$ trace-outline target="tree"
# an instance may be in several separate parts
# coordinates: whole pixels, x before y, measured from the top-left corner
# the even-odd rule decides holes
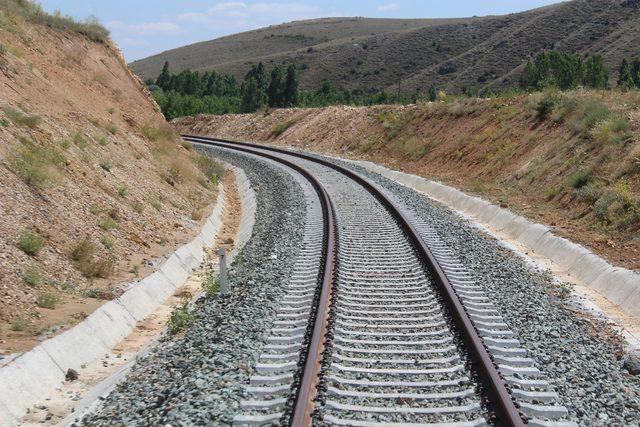
[[[429,101],[434,102],[437,100],[437,93],[435,85],[431,84],[428,90],[428,97]]]
[[[271,77],[271,81],[267,91],[269,102],[269,106],[274,107],[281,107],[285,106],[285,83],[283,80],[284,75],[282,67],[279,65],[272,70]]]
[[[269,85],[269,79],[268,79],[264,65],[261,61],[257,66],[253,66],[246,76],[245,75],[245,80],[252,78],[255,80],[258,87],[262,92],[266,93]]]
[[[297,69],[295,64],[290,64],[287,69],[284,93],[284,106],[296,106],[298,102],[298,97],[299,85],[297,73]]]
[[[640,88],[640,57],[636,57],[633,61],[631,65],[631,76],[633,83],[635,87]]]
[[[160,87],[164,90],[170,89],[169,88],[169,84],[171,79],[171,75],[169,72],[169,66],[168,61],[165,61],[162,71],[158,77],[156,81],[156,85]]]
[[[264,105],[265,105],[267,101],[265,92],[261,90],[257,81],[252,77],[250,77],[244,81],[241,88],[241,99],[242,97],[241,106],[242,112],[247,113],[255,112]]]
[[[605,67],[603,59],[601,55],[596,54],[588,58],[585,64],[584,81],[584,85],[591,88],[599,89],[603,89],[607,87],[608,80],[609,76],[607,68]]]
[[[634,84],[631,72],[631,66],[626,58],[623,58],[619,70],[619,76],[617,84],[622,89],[630,89]]]

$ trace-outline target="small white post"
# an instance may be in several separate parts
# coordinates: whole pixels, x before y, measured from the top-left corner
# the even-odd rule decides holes
[[[219,254],[219,270],[220,290],[220,294],[225,295],[229,292],[227,280],[226,261],[226,252],[224,248],[220,248],[218,252]]]

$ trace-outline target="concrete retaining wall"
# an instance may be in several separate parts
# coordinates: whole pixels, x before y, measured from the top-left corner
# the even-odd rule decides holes
[[[547,226],[534,223],[508,210],[476,197],[470,196],[454,188],[418,176],[392,170],[368,161],[355,161],[354,163],[422,193],[469,216],[481,224],[489,226],[503,233],[513,240],[522,244],[530,250],[550,260],[584,284],[594,289],[631,315],[640,318],[640,274],[630,270],[613,266],[585,248],[566,239],[554,235]]]
[[[204,260],[204,249],[212,247],[221,228],[224,197],[224,187],[220,185],[219,195],[212,213],[196,238],[176,250],[154,273],[140,281],[129,284],[127,291],[118,298],[103,305],[83,321],[69,330],[44,342],[32,350],[18,357],[0,369],[0,426],[15,425],[34,404],[47,398],[64,380],[68,368],[79,370],[81,366],[107,353],[133,331],[137,322],[145,318],[177,290],[187,278]],[[242,216],[233,256],[250,238],[255,218],[255,195],[244,172],[232,166],[228,166],[234,173],[241,200]]]

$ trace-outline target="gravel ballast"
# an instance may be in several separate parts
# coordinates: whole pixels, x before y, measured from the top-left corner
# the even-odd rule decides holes
[[[209,153],[243,169],[251,182],[257,198],[256,221],[251,239],[236,258],[228,274],[231,293],[226,297],[201,298],[195,305],[197,320],[184,335],[171,339],[164,339],[146,356],[137,362],[131,373],[102,403],[96,412],[83,418],[84,425],[210,425],[230,424],[234,415],[239,412],[240,401],[246,397],[244,390],[275,318],[276,311],[283,293],[282,287],[288,282],[296,255],[300,247],[305,218],[305,202],[302,191],[291,175],[278,167],[219,149],[206,148]]]
[[[447,207],[412,190],[352,163],[333,160],[370,178],[392,193],[432,226],[471,272],[500,309],[505,320],[548,380],[559,394],[561,402],[569,411],[569,418],[581,425],[637,425],[640,415],[640,377],[630,374],[624,367],[624,341],[616,335],[611,326],[581,310],[576,300],[568,295],[568,285],[555,281],[550,273],[539,270],[495,239]]]

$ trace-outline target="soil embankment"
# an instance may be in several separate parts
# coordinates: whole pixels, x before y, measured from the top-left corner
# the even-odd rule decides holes
[[[95,41],[77,31],[39,24],[36,20],[57,22],[64,18],[40,15],[27,3],[13,2],[11,7],[0,12],[0,214],[0,355],[27,350],[43,339],[65,329],[81,320],[106,301],[118,296],[122,291],[115,285],[148,275],[163,256],[197,234],[215,199],[215,186],[210,178],[219,171],[216,165],[203,159],[187,145],[182,146],[142,83],[128,69],[119,51],[109,40]]]
[[[175,120],[174,125],[181,132],[291,146],[349,158],[370,160],[394,169],[434,179],[497,203],[533,220],[550,226],[555,233],[588,247],[614,264],[638,270],[640,262],[640,92],[577,92],[556,92],[485,100],[449,98],[439,102],[407,106],[335,107],[320,109],[285,109],[238,115],[189,117]]]

